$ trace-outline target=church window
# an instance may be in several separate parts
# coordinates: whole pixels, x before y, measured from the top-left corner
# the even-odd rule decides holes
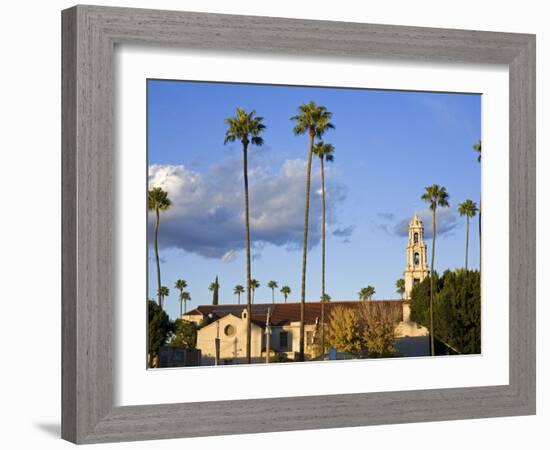
[[[415,266],[419,264],[419,253],[415,252],[414,255],[414,264]]]
[[[287,349],[288,343],[288,333],[286,332],[280,332],[279,337],[279,347],[282,349]]]
[[[419,237],[418,232],[415,232],[413,238],[415,244],[419,243],[418,242]]]
[[[234,335],[235,335],[236,331],[235,327],[233,325],[229,324],[224,328],[224,332],[226,336],[230,337]]]

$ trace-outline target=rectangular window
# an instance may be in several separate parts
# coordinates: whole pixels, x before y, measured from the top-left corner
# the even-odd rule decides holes
[[[279,347],[282,349],[287,349],[288,343],[288,333],[286,332],[280,332],[279,337]]]

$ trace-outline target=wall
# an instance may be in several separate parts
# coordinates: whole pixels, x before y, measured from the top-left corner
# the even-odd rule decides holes
[[[54,0],[45,1],[5,2],[2,6],[1,44],[2,48],[1,93],[0,100],[3,203],[0,235],[2,239],[1,266],[3,321],[0,330],[3,339],[2,378],[0,395],[3,424],[0,440],[4,448],[39,448],[44,450],[74,448],[59,438],[60,392],[60,16],[60,9],[73,5],[74,1]],[[111,5],[323,19],[537,33],[537,71],[539,174],[538,220],[540,229],[549,229],[547,204],[543,210],[542,190],[548,191],[548,184],[541,175],[549,172],[548,159],[540,150],[548,147],[548,133],[550,98],[548,88],[550,79],[548,70],[550,30],[545,2],[529,0],[520,1],[479,1],[443,2],[436,0],[411,2],[407,0],[376,2],[305,0],[252,1],[190,0],[184,2],[164,0],[135,1],[120,0],[99,2]],[[511,449],[545,447],[534,442],[549,439],[545,429],[550,418],[548,388],[543,384],[543,365],[548,365],[547,331],[540,326],[548,316],[543,302],[545,287],[539,281],[538,338],[539,416],[526,417],[281,433],[276,435],[254,435],[195,439],[187,442],[177,441],[130,443],[113,446],[101,445],[93,448],[118,449],[174,449],[186,445],[202,449],[218,448],[231,449],[299,448],[304,445],[318,449],[340,448],[343,442],[352,447],[386,448],[461,449],[465,447]],[[539,280],[549,279],[547,269],[548,238],[541,233],[539,237]],[[197,389],[201,387],[186,385],[183,379],[181,389]],[[22,349],[32,351],[33,358],[28,358]]]

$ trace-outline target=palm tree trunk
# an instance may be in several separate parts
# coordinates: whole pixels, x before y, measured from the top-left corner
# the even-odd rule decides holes
[[[240,291],[238,294],[238,303],[240,306]]]
[[[251,362],[251,268],[250,245],[249,216],[249,204],[248,181],[248,177],[247,168],[248,164],[247,157],[247,152],[248,142],[243,140],[243,173],[244,183],[245,217],[246,254],[246,280],[247,302],[247,310],[246,327],[247,331],[246,346],[246,360],[249,365]]]
[[[467,272],[468,268],[468,256],[469,238],[469,216],[466,217],[467,222],[466,239],[466,246],[465,265],[465,269]]]
[[[158,248],[158,233],[160,218],[159,210],[156,208],[156,221],[154,231],[154,245],[156,261],[157,275],[157,281],[158,293],[157,291],[158,299],[158,304],[161,308],[163,307],[162,303],[161,286],[161,279],[160,264]]]
[[[180,300],[180,318],[179,316],[180,320],[183,314],[182,311],[182,308],[183,300]]]
[[[432,211],[432,249],[431,262],[430,285],[430,332],[430,352],[431,356],[435,356],[434,336],[433,315],[433,304],[434,282],[434,268],[435,252],[436,230],[436,207],[434,204]]]
[[[304,361],[305,339],[305,330],[304,326],[305,312],[305,301],[306,279],[307,254],[308,234],[309,210],[310,185],[311,183],[311,171],[312,155],[315,132],[310,130],[310,141],[308,153],[307,171],[306,178],[306,188],[304,230],[303,252],[302,263],[301,294],[300,323],[299,361]]]
[[[184,313],[186,313],[186,306],[187,300],[184,300]]]
[[[320,157],[321,167],[322,195],[322,276],[321,319],[321,359],[324,360],[325,344],[324,319],[325,299],[325,239],[326,235],[325,232],[326,220],[325,197],[325,189],[324,166],[324,157]]]
[[[274,288],[272,288],[272,303],[274,304],[275,303],[274,300]]]

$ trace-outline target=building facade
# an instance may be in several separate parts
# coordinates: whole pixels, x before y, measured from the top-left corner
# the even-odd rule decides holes
[[[416,213],[409,223],[408,241],[406,251],[406,265],[404,273],[405,287],[404,300],[410,300],[411,296],[411,292],[414,286],[424,280],[429,274],[429,270],[427,264],[426,252],[427,248],[424,239],[424,225]]]

